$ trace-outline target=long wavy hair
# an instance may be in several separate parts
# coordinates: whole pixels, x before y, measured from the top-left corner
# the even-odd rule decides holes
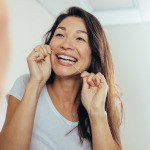
[[[100,23],[95,16],[94,16],[88,12],[78,7],[70,7],[67,11],[66,13],[63,13],[58,16],[52,27],[45,35],[45,44],[49,44],[52,38],[57,27],[61,22],[61,21],[67,17],[71,16],[80,17],[84,21],[88,34],[89,43],[92,51],[92,59],[91,64],[88,70],[88,72],[92,72],[96,74],[96,73],[101,72],[104,76],[106,79],[109,88],[108,93],[106,98],[105,109],[107,113],[108,118],[108,122],[112,136],[114,140],[118,145],[121,149],[122,149],[120,137],[120,128],[122,117],[122,105],[120,93],[118,89],[118,87],[115,81],[114,69],[111,55],[108,43],[103,29]],[[81,143],[82,144],[84,139],[88,139],[92,146],[92,135],[90,122],[88,114],[82,103],[79,104],[78,111],[79,123],[77,127],[78,127],[78,131]],[[55,74],[52,69],[52,73],[50,77],[47,82],[48,83],[46,84],[53,83],[55,75]],[[116,99],[121,102],[120,103],[120,110],[119,112],[116,106]]]

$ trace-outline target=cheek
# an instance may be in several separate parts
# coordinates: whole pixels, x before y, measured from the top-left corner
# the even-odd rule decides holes
[[[52,50],[55,49],[56,45],[56,44],[55,40],[52,39],[49,45],[50,45],[50,46]]]
[[[92,56],[91,53],[92,55],[91,50],[89,47],[86,47],[81,50],[82,56],[84,58],[90,61],[91,61]]]
[[[50,42],[50,44],[49,44],[52,50],[55,50],[61,43],[61,41],[57,39],[54,37],[53,37]]]
[[[85,63],[87,67],[90,66],[92,58],[92,53],[90,48],[89,47],[85,47],[87,48],[81,49],[81,54],[80,52],[82,59],[83,62],[84,60],[84,65]]]

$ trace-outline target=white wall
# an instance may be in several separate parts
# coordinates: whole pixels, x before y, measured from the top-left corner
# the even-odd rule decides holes
[[[150,135],[150,116],[149,118],[150,110],[150,80],[150,23],[145,24],[140,24],[126,25],[118,26],[104,27],[107,34],[112,52],[113,57],[116,70],[117,77],[121,87],[124,94],[125,112],[125,120],[123,124],[122,137],[124,150],[150,150],[150,141],[149,143]]]
[[[46,33],[51,26],[53,22],[53,18],[34,0],[7,0],[8,2],[8,7],[10,11],[9,13],[10,15],[10,36],[12,45],[11,48],[11,52],[12,52],[8,77],[10,78],[11,76],[11,80],[8,82],[11,84],[13,83],[12,79],[14,79],[18,76],[28,71],[27,63],[26,62],[26,58],[27,56],[34,47],[42,42],[43,35]],[[8,86],[10,87],[9,83]]]
[[[150,120],[148,116],[150,113],[149,105],[150,106],[149,86],[150,80],[150,61],[149,57],[150,41],[149,43],[150,35],[150,24],[136,24],[132,25],[112,26],[104,28],[106,32],[110,45],[112,52],[113,57],[116,70],[116,74],[121,87],[124,94],[125,112],[125,120],[123,124],[122,130],[122,134],[123,150],[148,150],[150,147],[150,142],[148,141],[150,138],[150,127]],[[11,53],[10,67],[9,67],[6,87],[6,91],[10,88],[17,77],[24,73],[28,72],[26,60],[28,53],[32,50],[34,46],[41,43],[43,35],[50,27],[53,19],[36,1],[32,0],[7,0],[10,11],[10,23],[11,49],[12,55]],[[6,102],[1,109],[0,120],[3,121],[5,116],[4,114],[6,106]]]

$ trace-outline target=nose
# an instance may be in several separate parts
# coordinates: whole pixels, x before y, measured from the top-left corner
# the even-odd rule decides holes
[[[69,38],[65,38],[62,42],[61,44],[61,48],[65,50],[73,50],[74,46],[73,41]]]

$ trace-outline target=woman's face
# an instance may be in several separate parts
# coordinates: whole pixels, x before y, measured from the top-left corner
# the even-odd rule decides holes
[[[67,17],[59,24],[56,30],[50,43],[51,50],[53,51],[53,55],[52,53],[51,58],[52,67],[56,75],[63,76],[70,76],[79,74],[79,72],[83,72],[83,71],[88,69],[91,63],[91,57],[92,59],[91,53],[91,49],[89,43],[89,41],[86,28],[82,19],[78,17]]]

